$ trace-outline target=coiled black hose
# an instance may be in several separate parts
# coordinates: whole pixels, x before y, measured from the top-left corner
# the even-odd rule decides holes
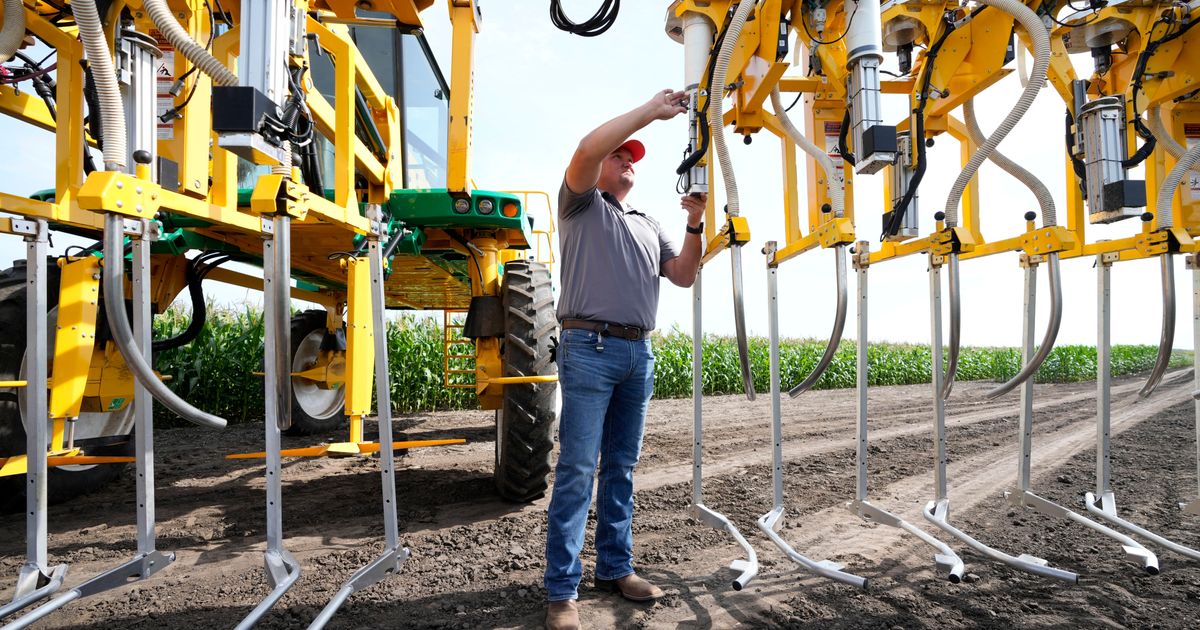
[[[620,9],[620,0],[603,0],[602,4],[591,17],[580,23],[576,23],[566,16],[561,7],[560,0],[551,0],[550,7],[551,22],[559,29],[583,37],[593,37],[603,34],[614,24]]]

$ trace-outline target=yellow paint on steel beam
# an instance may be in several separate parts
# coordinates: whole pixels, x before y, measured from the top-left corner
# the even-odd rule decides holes
[[[369,258],[346,259],[347,283],[347,309],[346,328],[347,332],[345,413],[349,416],[358,418],[361,432],[361,416],[370,414],[374,379],[374,334],[384,334],[384,331],[373,331],[373,297]],[[361,441],[356,439],[352,436],[351,441]]]
[[[44,100],[35,94],[30,92],[18,91],[10,85],[2,85],[0,89],[0,112],[21,121],[47,131],[53,132],[56,127],[55,120]]]
[[[210,146],[212,153],[212,171],[213,183],[209,191],[210,198],[213,204],[219,207],[235,209],[238,204],[238,183],[237,168],[238,156],[230,151],[219,146],[217,133],[213,132],[211,136],[212,142],[204,145]],[[240,27],[234,26],[213,41],[213,55],[228,67],[236,68],[236,56],[240,47]],[[311,83],[310,73],[305,73],[305,84]],[[181,62],[177,57],[176,64],[177,72]],[[185,125],[185,136],[189,128]],[[160,140],[160,146],[164,146],[164,142]]]
[[[110,412],[125,408],[133,399],[135,386],[134,375],[126,363],[124,357],[114,343],[108,342],[102,353],[94,353],[88,380],[88,387],[85,393],[85,405],[91,404],[90,399],[98,399],[98,406],[86,409],[91,411]],[[167,381],[166,377],[158,375],[160,380]]]
[[[499,296],[501,291],[501,280],[498,267],[498,253],[501,248],[496,239],[486,238],[476,238],[470,242],[479,251],[468,257],[468,267],[472,284],[472,296]],[[475,340],[475,382],[479,383],[504,376],[504,365],[499,338],[482,337]],[[486,410],[499,409],[503,403],[503,391],[499,387],[492,390],[480,392],[479,397],[481,408]]]
[[[827,152],[842,179],[845,218],[854,219],[854,174],[852,168],[846,168],[840,156],[835,156],[838,138],[845,111],[844,102],[820,101],[814,100],[805,107],[804,132],[807,138],[819,148]],[[831,202],[824,170],[814,160],[806,160],[806,189],[808,197],[807,218],[808,232],[814,232],[822,220],[821,206]]]
[[[476,382],[476,390],[478,394],[483,394],[485,390],[492,386],[498,389],[508,385],[558,382],[558,375],[535,375],[533,376],[497,377],[482,381]]]
[[[979,185],[980,177],[977,172],[968,183],[959,202],[961,207],[959,215],[961,226],[971,233],[972,237],[977,244],[985,242],[982,232],[979,198]],[[965,168],[979,147],[971,139],[965,124],[952,116],[946,115],[949,134],[960,143],[960,168]]]
[[[452,50],[447,157],[447,189],[453,193],[464,193],[470,190],[470,158],[472,138],[474,48],[476,35],[479,31],[478,8],[473,0],[467,0],[460,3],[451,3],[449,8],[452,27]]]
[[[73,418],[79,415],[95,348],[101,260],[91,255],[76,259],[64,259],[61,272],[53,362],[51,366],[49,417],[53,419]]]

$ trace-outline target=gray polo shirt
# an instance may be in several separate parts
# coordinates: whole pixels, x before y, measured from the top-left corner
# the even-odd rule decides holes
[[[561,294],[557,309],[557,319],[581,319],[654,329],[659,296],[659,277],[662,273],[662,264],[679,255],[679,247],[667,237],[656,220],[616,200],[613,196],[594,187],[580,195],[571,191],[564,181],[559,192],[559,219],[558,232],[561,255]]]

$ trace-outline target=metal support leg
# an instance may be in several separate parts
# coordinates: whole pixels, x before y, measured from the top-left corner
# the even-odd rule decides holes
[[[1077,523],[1120,542],[1128,559],[1136,563],[1153,576],[1159,572],[1158,561],[1155,555],[1131,538],[1051,501],[1037,495],[1031,491],[1031,453],[1032,447],[1034,378],[1029,378],[1021,386],[1021,407],[1018,431],[1018,485],[1014,491],[1004,492],[1009,504],[1033,509],[1045,515]],[[1022,350],[1022,365],[1026,365],[1034,356],[1036,302],[1037,262],[1026,262]]]
[[[72,601],[147,579],[173,562],[176,555],[156,550],[153,460],[153,399],[141,382],[135,380],[134,401],[135,441],[137,555],[128,561],[90,579],[5,626],[3,630],[25,628]],[[105,230],[134,227],[132,255],[133,341],[146,360],[150,361],[152,325],[150,287],[151,283],[150,244],[156,224],[146,221],[109,220]],[[106,264],[122,264],[119,254],[106,257]],[[44,373],[39,382],[29,378],[30,384],[46,381]],[[44,456],[45,442],[38,451]]]
[[[285,215],[276,215],[270,219],[271,236],[264,242],[264,331],[266,494],[266,523],[267,549],[265,555],[265,570],[273,590],[237,626],[237,630],[248,630],[270,609],[299,578],[301,571],[299,564],[283,546],[281,463],[281,430],[290,425],[291,409],[290,346],[290,218]]]
[[[1193,289],[1193,299],[1194,387],[1196,391],[1200,393],[1200,260],[1195,254],[1187,257],[1187,264],[1192,273]],[[1197,498],[1188,503],[1181,503],[1180,507],[1185,513],[1200,516],[1200,398],[1195,403],[1196,458],[1197,474]]]
[[[942,331],[940,261],[931,255],[929,274],[930,288],[932,375],[935,413],[935,450],[936,454],[935,483],[937,498],[927,504],[924,513],[926,519],[983,555],[1021,570],[1038,575],[1076,583],[1078,579],[1077,574],[1048,566],[1045,560],[1025,554],[1015,557],[988,546],[968,535],[949,523],[949,502],[947,489],[946,466],[945,407],[941,394],[943,386],[942,355]]]
[[[793,561],[817,575],[865,589],[868,583],[867,579],[841,571],[844,565],[828,560],[815,561],[797,552],[778,534],[784,513],[781,408],[780,357],[778,323],[778,286],[776,266],[768,264],[768,304],[770,351],[770,379],[773,441],[773,476],[774,498],[773,509],[757,520],[758,527],[771,541]],[[769,261],[773,258],[776,242],[768,242],[765,251]]]
[[[1098,287],[1097,400],[1097,432],[1096,493],[1089,492],[1085,494],[1085,505],[1088,511],[1109,523],[1147,539],[1178,554],[1200,561],[1200,551],[1178,544],[1119,517],[1111,484],[1110,432],[1111,395],[1111,265],[1116,259],[1101,254],[1097,260]]]
[[[868,498],[868,385],[869,381],[868,366],[868,298],[867,267],[856,264],[858,284],[857,333],[857,437],[856,498],[847,504],[846,508],[864,520],[898,528],[910,533],[937,550],[934,559],[938,571],[946,576],[951,583],[960,583],[964,572],[964,563],[948,545],[895,515],[872,504]],[[865,243],[859,243],[857,253],[867,252]]]
[[[689,513],[702,524],[728,533],[746,553],[747,560],[738,559],[731,562],[730,568],[740,574],[731,582],[734,590],[741,590],[755,578],[758,572],[758,564],[756,552],[732,523],[723,515],[710,509],[703,504],[702,485],[702,397],[703,393],[702,378],[702,271],[698,271],[693,288],[693,393],[694,413],[693,436],[693,502],[689,507]]]
[[[309,627],[312,630],[323,628],[349,596],[397,573],[411,553],[399,545],[394,466],[394,449],[389,447],[392,443],[392,422],[385,322],[384,316],[383,263],[380,240],[376,237],[369,242],[369,257],[371,286],[374,357],[381,472],[386,548],[382,555],[356,572],[339,590]]]
[[[26,562],[20,569],[12,602],[0,608],[0,619],[51,595],[61,587],[68,566],[63,563],[51,568],[48,563],[47,480],[47,445],[48,397],[46,387],[32,385],[46,382],[48,370],[47,329],[47,222],[43,220],[27,221],[33,232],[25,236],[27,259],[26,297],[27,325],[25,376],[27,384],[22,393],[25,397],[26,456],[27,460],[26,487]]]

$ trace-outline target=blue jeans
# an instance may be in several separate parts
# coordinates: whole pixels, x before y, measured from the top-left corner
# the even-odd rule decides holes
[[[559,381],[563,399],[559,428],[560,450],[548,514],[545,584],[548,602],[576,599],[583,568],[580,559],[596,468],[599,459],[595,544],[597,556],[595,575],[598,579],[615,580],[633,573],[632,552],[633,472],[640,453],[646,410],[653,391],[654,358],[649,340],[633,341],[579,329],[564,329],[558,351]]]

